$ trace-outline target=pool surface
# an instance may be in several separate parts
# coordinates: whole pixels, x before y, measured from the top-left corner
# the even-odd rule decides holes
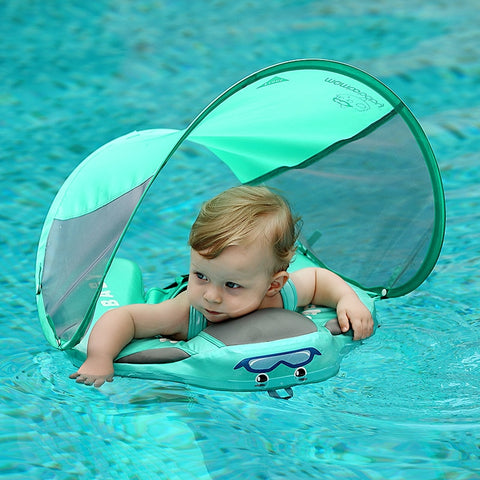
[[[0,175],[2,330],[0,368],[0,477],[7,479],[227,479],[277,480],[281,479],[466,480],[480,479],[480,166],[480,30],[480,11],[475,0],[418,3],[410,0],[340,2],[284,0],[275,2],[158,0],[81,2],[6,0],[1,3],[0,70],[2,85],[0,92]],[[184,128],[200,110],[231,84],[262,67],[294,58],[326,58],[349,63],[369,72],[391,87],[417,116],[431,142],[442,172],[447,202],[447,229],[443,251],[431,276],[416,291],[404,297],[377,303],[380,327],[375,335],[345,356],[338,375],[322,383],[297,387],[293,400],[277,401],[264,393],[217,392],[171,383],[119,378],[99,390],[79,386],[67,378],[74,369],[64,354],[49,347],[40,329],[35,307],[34,268],[36,248],[45,215],[64,178],[94,149],[128,132],[153,128]],[[145,282],[157,280],[159,245],[155,245],[153,230],[133,230],[127,248],[146,262]],[[178,172],[175,187],[199,188]],[[172,228],[186,228],[172,211]],[[167,246],[173,256],[185,247],[175,244]]]

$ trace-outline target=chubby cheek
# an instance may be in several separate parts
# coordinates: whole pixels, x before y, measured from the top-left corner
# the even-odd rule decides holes
[[[231,315],[236,317],[245,315],[252,312],[256,310],[260,307],[263,297],[255,295],[243,295],[230,300],[229,310]]]

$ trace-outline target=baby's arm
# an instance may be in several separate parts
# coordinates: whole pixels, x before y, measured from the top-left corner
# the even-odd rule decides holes
[[[73,379],[76,379],[77,383],[99,387],[106,381],[111,383],[114,374],[113,361],[120,351],[134,338],[146,338],[158,335],[164,335],[174,337],[178,339],[186,338],[188,327],[188,316],[189,306],[186,291],[173,299],[157,304],[139,304],[123,306],[106,312],[96,323],[91,332],[88,343],[87,352],[87,358],[78,371],[69,376]]]
[[[363,304],[353,290],[341,277],[326,269],[312,267],[303,269],[293,272],[290,276],[297,290],[298,300],[298,305],[303,306],[311,304],[328,306],[336,309],[338,321],[342,331],[345,332],[351,327],[354,333],[354,340],[358,340],[370,336],[373,332],[373,320],[370,312],[367,307]]]

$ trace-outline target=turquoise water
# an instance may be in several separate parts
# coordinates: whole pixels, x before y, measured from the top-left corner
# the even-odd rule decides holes
[[[7,479],[241,479],[480,479],[480,301],[480,186],[480,98],[477,91],[480,78],[480,14],[476,1],[418,3],[411,0],[373,1],[211,1],[71,1],[4,0],[1,4],[0,69],[2,84],[0,92],[1,251],[2,324],[0,381],[0,477]],[[87,154],[110,140],[133,130],[163,127],[182,128],[216,95],[247,74],[279,61],[305,57],[327,58],[351,63],[380,78],[406,102],[420,120],[437,155],[446,190],[448,221],[444,247],[435,271],[421,287],[406,297],[379,303],[380,330],[345,358],[337,376],[323,383],[296,388],[295,397],[287,402],[272,399],[265,394],[217,392],[168,383],[119,378],[99,391],[79,386],[66,378],[73,368],[62,353],[48,347],[38,324],[34,299],[34,262],[36,246],[45,214],[62,181]],[[188,189],[188,181],[179,175],[178,181]],[[142,236],[134,246],[142,253]]]

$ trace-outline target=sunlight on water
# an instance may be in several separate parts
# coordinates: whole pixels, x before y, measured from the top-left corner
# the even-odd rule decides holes
[[[3,69],[0,189],[2,324],[0,440],[0,477],[7,479],[74,479],[83,478],[156,479],[276,479],[471,480],[480,478],[480,355],[479,350],[480,228],[478,88],[479,74],[479,12],[475,1],[419,3],[406,1],[329,2],[287,1],[268,3],[218,1],[210,6],[193,2],[142,2],[47,3],[7,0],[1,4]],[[34,267],[36,246],[48,207],[65,178],[84,157],[103,144],[130,131],[164,127],[182,128],[221,91],[251,72],[280,61],[308,57],[329,58],[357,65],[389,85],[419,117],[436,153],[444,180],[448,218],[444,248],[432,276],[411,295],[378,303],[379,330],[345,357],[338,375],[322,383],[295,388],[293,400],[276,401],[264,393],[215,392],[173,383],[120,378],[98,390],[81,387],[67,378],[73,368],[64,354],[48,346],[41,332],[34,302]],[[225,173],[214,168],[207,185],[202,179],[204,165],[199,165],[196,177],[187,177],[183,168],[170,172],[171,180],[153,192],[166,200],[143,205],[138,218],[151,218],[148,230],[134,224],[123,249],[145,265],[145,279],[149,286],[166,281],[185,267],[184,242],[192,209],[189,192],[210,195]],[[159,203],[175,239],[165,245],[154,224]],[[198,158],[194,149],[185,148],[179,159]],[[178,207],[171,209],[167,200],[174,199]]]

